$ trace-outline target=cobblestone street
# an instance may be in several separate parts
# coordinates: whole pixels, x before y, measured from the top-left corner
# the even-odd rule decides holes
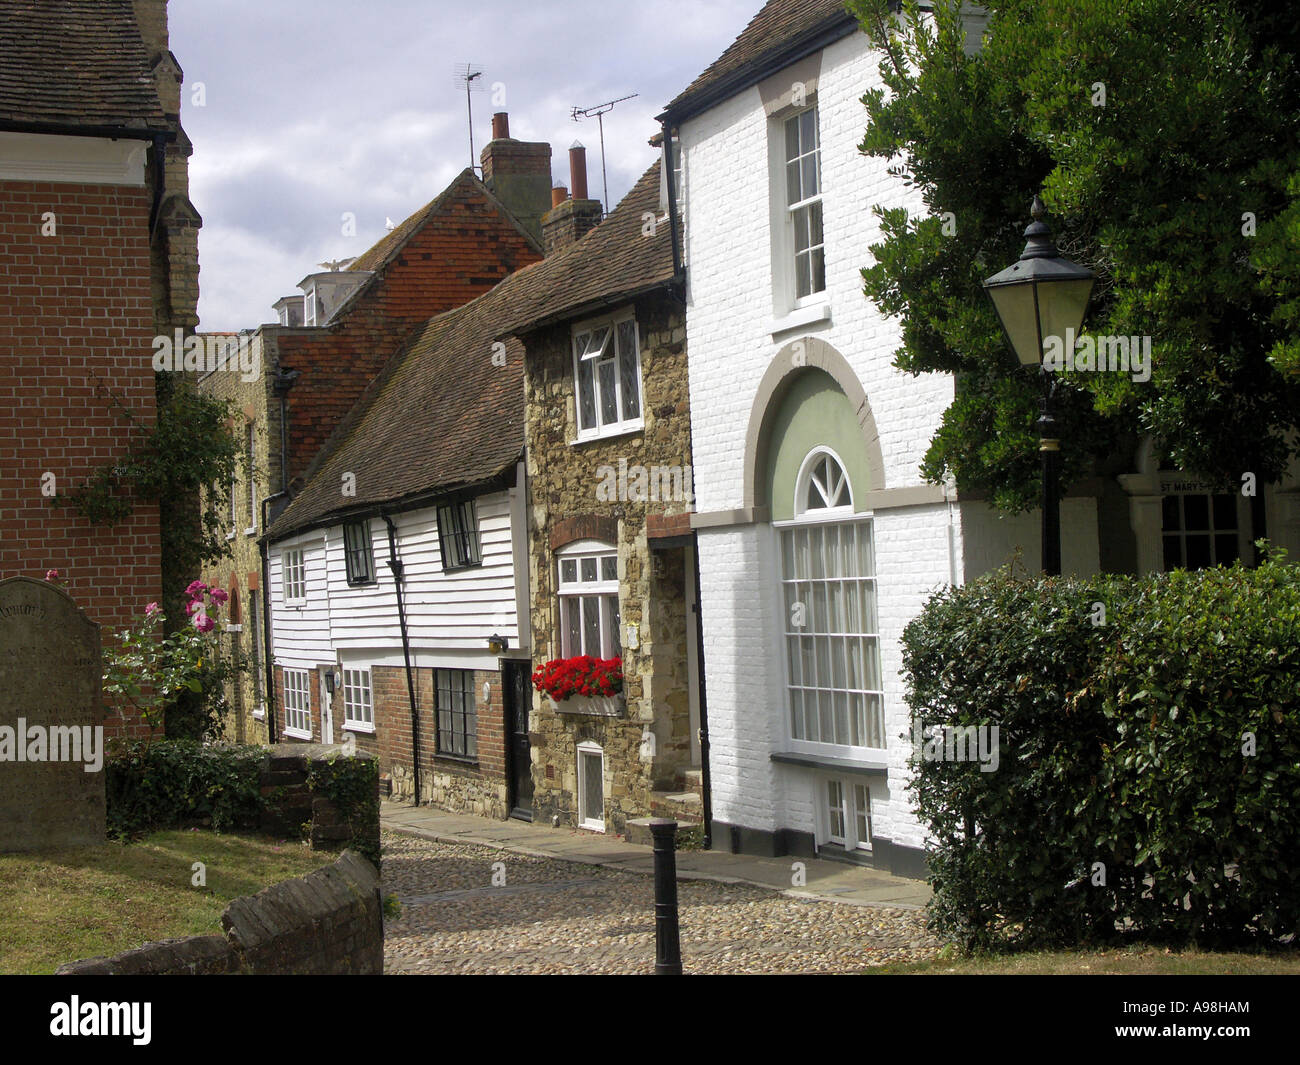
[[[398,896],[403,906],[400,918],[386,923],[385,970],[389,973],[637,974],[653,972],[655,948],[652,877],[504,851],[480,845],[440,842],[384,832],[383,891]],[[687,973],[848,973],[889,962],[919,960],[933,956],[941,944],[925,932],[920,910],[856,906],[800,899],[754,886],[699,880],[678,883],[683,964]]]

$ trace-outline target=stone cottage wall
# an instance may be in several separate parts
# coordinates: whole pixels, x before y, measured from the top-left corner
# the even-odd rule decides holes
[[[556,550],[577,539],[601,539],[617,545],[626,709],[624,717],[604,718],[557,713],[548,698],[535,692],[531,720],[535,818],[543,823],[577,824],[576,744],[590,739],[602,747],[605,761],[606,830],[622,834],[627,819],[649,815],[652,790],[679,786],[690,755],[686,670],[683,548],[652,552],[647,535],[648,517],[690,513],[690,498],[649,501],[598,498],[602,466],[690,467],[691,455],[684,319],[681,306],[666,295],[653,295],[635,301],[641,356],[644,429],[632,434],[578,443],[570,325],[540,330],[525,339],[530,561],[534,665],[560,656]]]

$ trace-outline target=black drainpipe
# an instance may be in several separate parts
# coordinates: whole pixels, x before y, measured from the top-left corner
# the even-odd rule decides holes
[[[402,594],[403,562],[397,557],[395,524],[387,514],[381,515],[387,526],[390,551],[388,565],[394,577],[398,616],[402,642],[411,714],[413,765],[413,805],[418,807],[420,803],[420,756],[418,714],[414,679],[411,662],[409,638]]]
[[[680,280],[684,274],[678,232],[675,181],[675,173],[673,165],[672,127],[667,119],[661,123],[663,142],[663,159],[662,166],[666,175],[666,182],[674,278]]]
[[[264,539],[259,546],[261,556],[264,642],[264,666],[267,688],[268,739],[271,744],[277,743],[278,710],[276,700],[273,644],[272,607],[270,592],[269,545]],[[261,505],[262,531],[268,528],[268,504],[277,499],[287,496],[287,492],[281,491],[263,499]]]
[[[696,616],[696,629],[698,680],[698,695],[700,718],[701,777],[703,825],[704,832],[703,843],[704,849],[712,849],[712,823],[710,749],[707,708],[707,698],[705,678],[705,665],[698,537],[696,532],[693,545],[694,577],[694,602],[690,605]]]

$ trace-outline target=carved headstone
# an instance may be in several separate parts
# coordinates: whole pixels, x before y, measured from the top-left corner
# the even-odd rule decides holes
[[[62,589],[51,583],[24,577],[0,579],[0,852],[105,843],[104,712],[101,696],[100,627],[88,618]]]

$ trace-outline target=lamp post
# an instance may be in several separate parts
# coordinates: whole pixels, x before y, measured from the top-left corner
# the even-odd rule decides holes
[[[1056,382],[1043,360],[1045,342],[1055,337],[1062,353],[1079,331],[1095,280],[1095,274],[1061,256],[1051,239],[1050,230],[1041,219],[1046,209],[1037,195],[1030,209],[1034,221],[1025,229],[1026,244],[1019,261],[984,281],[984,286],[990,297],[1007,339],[1022,365],[1039,367],[1043,394],[1038,422],[1042,468],[1042,521],[1041,550],[1043,571],[1050,576],[1060,576],[1059,470],[1060,446],[1052,405]]]

